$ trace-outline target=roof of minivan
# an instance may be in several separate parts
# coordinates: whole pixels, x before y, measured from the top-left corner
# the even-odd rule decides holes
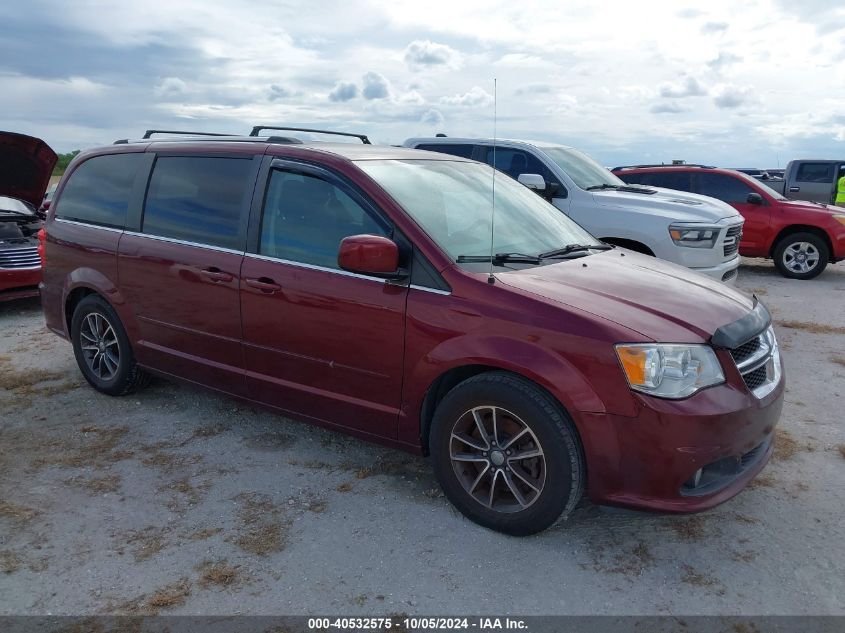
[[[402,159],[460,161],[468,162],[468,159],[457,157],[450,155],[430,152],[403,147],[356,144],[350,143],[330,143],[306,142],[301,145],[293,145],[289,146],[279,145],[274,147],[294,147],[311,149],[336,154],[352,161],[371,160]]]
[[[221,137],[165,137],[158,139],[146,139],[126,141],[119,144],[105,147],[120,148],[142,145],[148,150],[155,147],[170,149],[190,147],[192,151],[210,148],[218,151],[221,146],[237,151],[250,150],[255,151],[259,146],[270,154],[284,155],[288,149],[303,149],[333,154],[351,161],[401,159],[459,161],[466,162],[468,159],[445,154],[440,154],[398,146],[346,143],[335,143],[319,141],[304,141],[300,143],[289,143],[274,141],[274,137]]]
[[[516,144],[536,147],[541,149],[546,148],[554,148],[575,149],[570,146],[562,144],[536,140],[522,139],[495,138],[443,137],[415,137],[407,140],[404,144],[435,143],[439,144],[464,143],[487,144],[491,145],[495,142],[497,145],[502,144]]]

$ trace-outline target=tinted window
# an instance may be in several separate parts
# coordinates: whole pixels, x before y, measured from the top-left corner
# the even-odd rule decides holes
[[[701,173],[697,175],[698,189],[697,193],[707,196],[713,197],[728,203],[746,203],[748,194],[757,191],[738,178],[721,174],[707,173]]]
[[[797,182],[822,183],[830,183],[833,179],[833,171],[834,165],[831,163],[804,163],[799,165],[796,177]]]
[[[521,150],[497,148],[495,154],[495,167],[515,179],[521,174],[540,174],[546,182],[558,186],[552,194],[556,197],[566,197],[566,192],[559,180],[546,165],[533,155]],[[489,165],[493,165],[493,149],[489,146],[486,150],[486,157],[485,162]]]
[[[240,249],[241,217],[253,184],[249,176],[252,170],[252,161],[248,159],[197,157],[160,157],[156,161],[149,187],[144,212],[142,229],[144,233],[233,249]]]
[[[647,173],[632,173],[624,171],[615,174],[626,183],[630,184],[651,185],[653,184],[653,174]]]
[[[384,222],[374,217],[341,189],[330,182],[308,175],[283,171],[274,171],[271,176],[264,205],[259,252],[264,255],[331,268],[338,268],[337,259],[340,242],[344,237],[362,234],[389,236],[391,232]]]
[[[472,157],[474,146],[469,144],[424,144],[416,146],[416,149],[438,152],[440,152],[469,159],[473,158]]]
[[[98,225],[123,228],[131,194],[135,179],[143,163],[144,155],[140,153],[131,153],[99,156],[87,160],[74,170],[64,188],[56,209],[56,217],[85,222]]]
[[[655,173],[649,174],[650,181],[641,183],[653,186],[689,192],[692,190],[690,174],[682,172],[668,172],[664,173]]]

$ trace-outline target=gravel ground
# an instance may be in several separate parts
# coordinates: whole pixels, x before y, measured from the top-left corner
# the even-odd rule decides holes
[[[297,423],[190,387],[160,382],[130,397],[108,398],[86,387],[76,367],[70,345],[45,330],[37,300],[0,305],[0,614],[298,614],[331,613],[354,614],[508,613],[527,614],[845,614],[845,526],[845,435],[841,412],[845,406],[845,264],[834,266],[813,282],[783,280],[769,263],[749,259],[741,270],[739,285],[763,298],[775,317],[789,384],[775,458],[746,491],[716,510],[683,518],[601,508],[585,503],[561,527],[530,538],[511,538],[480,528],[460,516],[440,494],[426,460]]]

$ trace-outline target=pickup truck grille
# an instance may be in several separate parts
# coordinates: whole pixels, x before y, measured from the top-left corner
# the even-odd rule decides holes
[[[27,247],[24,248],[0,250],[0,268],[5,269],[18,269],[35,268],[39,267],[41,263],[36,247]]]
[[[747,387],[758,399],[764,397],[773,391],[781,379],[781,362],[778,345],[772,328],[770,325],[766,330],[751,340],[742,345],[730,350],[731,355]]]
[[[723,250],[725,258],[732,257],[738,251],[740,239],[741,239],[743,224],[728,227],[723,243]]]

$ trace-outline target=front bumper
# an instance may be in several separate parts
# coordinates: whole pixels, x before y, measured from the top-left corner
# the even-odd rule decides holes
[[[734,285],[738,275],[738,268],[742,259],[738,254],[736,257],[712,267],[696,268],[690,268],[695,272],[706,275],[712,278],[730,285]]]
[[[40,267],[34,267],[36,268],[0,269],[0,301],[16,299],[28,297],[39,296],[38,284],[42,281],[42,272]]]
[[[739,493],[766,464],[773,450],[772,438],[783,404],[784,380],[782,375],[775,389],[761,400],[749,393],[738,373],[730,375],[727,383],[704,390],[685,400],[672,401],[636,394],[639,412],[634,418],[608,414],[582,413],[581,427],[587,460],[589,497],[596,503],[665,512],[696,512],[716,506]],[[705,483],[691,492],[689,483],[700,469],[705,469]]]

